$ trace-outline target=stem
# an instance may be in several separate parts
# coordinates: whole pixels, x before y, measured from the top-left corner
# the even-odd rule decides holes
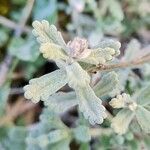
[[[133,68],[131,67],[136,68],[138,66],[143,64],[146,63],[150,62],[150,54],[147,55],[140,58],[137,58],[128,62],[123,62],[116,64],[106,65],[100,64],[100,65],[89,69],[88,72],[93,73],[97,72],[98,71],[108,71],[116,69],[125,68]]]
[[[2,24],[2,25],[12,29],[14,30],[18,30],[16,29],[21,28],[22,31],[25,32],[30,33],[31,32],[31,28],[27,26],[21,27],[15,22],[14,22],[11,20],[0,15],[0,24]]]

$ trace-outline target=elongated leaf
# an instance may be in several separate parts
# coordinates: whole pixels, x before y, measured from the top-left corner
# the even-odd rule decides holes
[[[67,92],[69,93],[57,92],[59,93],[54,94],[47,99],[44,103],[44,104],[53,110],[58,113],[62,113],[64,112],[70,108],[78,104],[77,103],[75,92]]]
[[[141,105],[145,106],[149,104],[150,104],[150,84],[147,85],[138,92],[137,91],[137,95],[136,93],[133,97],[137,102],[140,106]]]
[[[108,61],[112,60],[114,57],[116,53],[116,51],[112,48],[106,47],[108,48],[101,49],[103,48],[92,49],[90,55],[88,57],[81,59],[80,60],[80,61],[85,62],[91,64],[95,64],[95,65],[99,64],[103,64],[107,62]]]
[[[119,1],[113,0],[108,0],[107,3],[108,1],[109,10],[112,16],[118,20],[120,21],[123,20],[124,17],[123,10],[121,7],[121,3],[117,2]]]
[[[99,97],[107,95],[113,91],[113,90],[117,88],[119,83],[118,76],[115,72],[111,72],[103,76],[101,80],[93,87],[95,88],[93,88],[97,96]]]
[[[35,103],[39,102],[41,100],[45,101],[44,100],[48,99],[49,96],[53,94],[57,91],[67,83],[66,76],[66,74],[64,70],[60,70],[60,69],[55,71],[51,73],[50,73],[38,78],[33,79],[29,81],[29,85],[27,85],[24,87],[25,93],[26,94],[24,94],[27,99],[30,99]]]
[[[81,112],[83,112],[84,117],[89,120],[89,121],[92,125],[97,124],[101,124],[106,117],[105,108],[102,104],[102,101],[96,96],[94,92],[88,84],[85,89],[85,87],[80,87],[74,91],[76,91],[76,92],[79,108]]]
[[[24,61],[29,61],[33,62],[34,61],[38,58],[39,54],[39,52],[36,42],[35,43],[31,37],[27,37],[27,39],[24,39],[20,37],[16,37],[11,40],[13,41],[11,41],[8,49],[10,54]]]
[[[40,50],[42,54],[43,52],[43,57],[44,57],[48,59],[50,59],[56,61],[57,59],[61,59],[64,60],[68,57],[67,56],[64,52],[61,47],[55,44],[51,43],[45,43],[41,44]]]
[[[127,130],[129,125],[135,114],[130,110],[128,109],[123,108],[125,109],[123,109],[114,117],[112,121],[111,126],[114,130],[115,132],[119,134],[123,134],[126,133]]]
[[[137,110],[136,111],[136,117],[139,124],[144,132],[149,133],[150,133],[150,111],[149,111],[143,107],[142,106],[138,106]]]
[[[66,67],[68,83],[70,87],[71,87],[75,90],[77,98],[80,111],[83,112],[84,117],[89,120],[89,121],[91,124],[95,124],[98,123],[98,124],[102,123],[104,118],[106,118],[105,109],[103,105],[102,104],[101,100],[97,97],[92,89],[89,85],[90,81],[90,78],[86,71],[83,70],[79,64],[75,62],[70,65]]]
[[[136,58],[136,54],[138,57],[139,52],[140,54],[141,45],[136,39],[132,39],[128,45],[125,51],[125,56],[124,54],[123,60],[128,61],[130,61]]]
[[[99,47],[103,49],[108,47],[111,48],[115,50],[115,56],[118,56],[120,54],[120,50],[119,50],[121,46],[121,43],[117,41],[111,39],[107,39],[103,41],[101,41],[96,47],[95,45],[94,49],[99,48]]]
[[[66,51],[67,51],[66,44],[61,35],[61,34],[54,25],[49,25],[49,22],[45,20],[44,20],[40,22],[38,21],[34,21],[32,25],[33,25],[34,28],[33,33],[37,38],[38,42],[42,43],[46,43],[48,42],[53,43],[60,46]]]

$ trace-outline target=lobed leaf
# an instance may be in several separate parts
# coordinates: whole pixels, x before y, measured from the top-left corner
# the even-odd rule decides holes
[[[115,72],[112,72],[108,73],[101,78],[101,79],[93,88],[97,96],[100,97],[107,95],[112,92],[112,91],[118,87],[119,81],[118,76]]]
[[[105,62],[112,60],[114,57],[116,53],[114,49],[109,47],[107,47],[103,49],[102,48],[92,49],[90,54],[89,56],[85,58],[81,58],[79,61],[85,62],[91,64],[95,64],[95,65],[107,63]]]
[[[99,47],[103,49],[108,47],[114,49],[115,51],[115,56],[118,56],[120,54],[120,50],[119,50],[121,46],[121,43],[115,40],[109,39],[105,39],[107,40],[101,41],[96,47],[95,45],[94,50],[95,48],[99,48]]]
[[[144,87],[138,92],[133,96],[135,100],[136,100],[139,105],[145,106],[150,104],[150,84],[149,84]]]
[[[143,131],[147,133],[150,133],[150,111],[149,111],[145,108],[141,106],[138,106],[136,112],[136,117],[139,124]]]
[[[68,57],[67,56],[62,49],[61,46],[57,45],[53,43],[48,43],[50,42],[41,44],[40,48],[40,52],[42,53],[44,58],[56,61],[57,59],[61,59],[64,60]]]
[[[83,114],[85,118],[89,120],[89,121],[92,125],[97,124],[101,124],[106,117],[105,108],[102,104],[102,101],[96,96],[94,92],[88,84],[85,89],[85,87],[78,87],[78,89],[75,89],[75,90],[77,97],[79,108],[79,109]]]
[[[30,99],[35,103],[39,102],[41,100],[45,101],[44,100],[48,99],[49,96],[53,94],[57,91],[67,83],[66,76],[66,72],[64,70],[60,70],[60,69],[55,71],[51,73],[50,73],[38,78],[33,79],[29,81],[29,85],[26,85],[24,88],[25,92],[24,96],[28,99]]]
[[[68,81],[68,85],[74,89],[76,94],[79,107],[80,111],[83,112],[84,117],[89,120],[90,123],[93,124],[98,123],[98,124],[102,123],[104,118],[106,118],[106,115],[104,106],[103,106],[101,101],[95,94],[91,87],[89,86],[90,82],[90,76],[86,73],[88,72],[84,71],[78,63],[75,62],[70,65],[66,67],[67,77]]]
[[[128,61],[130,61],[136,58],[136,54],[138,56],[139,53],[141,48],[141,44],[137,41],[139,40],[133,39],[132,39],[128,45],[125,51],[125,53],[123,57],[123,60]]]
[[[67,93],[59,92],[55,94],[54,94],[51,96],[45,101],[44,102],[45,106],[47,106],[53,110],[58,113],[62,113],[66,111],[70,108],[78,104],[77,103],[75,92],[69,92]]]
[[[123,108],[125,109],[123,109],[120,111],[119,112],[112,120],[111,126],[114,130],[115,132],[119,134],[123,134],[126,133],[127,129],[128,130],[129,125],[135,114],[130,110],[128,109]]]
[[[54,25],[49,25],[49,22],[45,20],[40,21],[42,22],[38,21],[34,21],[32,25],[33,25],[34,29],[33,30],[33,34],[37,37],[37,41],[40,43],[46,43],[48,42],[53,43],[62,47],[63,49],[63,50],[67,51],[67,49],[65,41],[64,41],[62,36],[61,34]]]

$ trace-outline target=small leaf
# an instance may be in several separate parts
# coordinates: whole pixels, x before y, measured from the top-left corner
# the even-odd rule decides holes
[[[50,73],[38,78],[33,79],[29,81],[29,85],[27,85],[24,87],[25,93],[25,97],[28,99],[30,99],[35,103],[39,102],[41,100],[45,101],[44,100],[48,99],[49,96],[53,94],[57,91],[67,83],[66,76],[66,74],[64,70],[60,70],[60,69],[55,71],[51,73]]]
[[[121,43],[117,41],[111,39],[107,39],[103,41],[102,41],[96,46],[92,49],[98,48],[99,48],[99,47],[103,49],[108,47],[114,49],[115,51],[115,56],[118,56],[120,54],[120,50],[119,50],[121,46]]]
[[[147,85],[141,89],[141,90],[137,92],[138,93],[133,96],[133,97],[137,102],[139,105],[145,106],[149,104],[150,104],[150,84]]]
[[[130,61],[136,58],[136,55],[138,55],[140,51],[141,47],[141,45],[136,39],[132,39],[134,40],[131,40],[127,47],[125,51],[125,53],[123,57],[123,60],[126,61]]]
[[[144,132],[149,133],[150,133],[150,111],[149,111],[145,108],[141,106],[138,106],[137,110],[136,111],[136,117],[139,124]]]
[[[49,25],[49,22],[45,20],[40,21],[42,22],[36,21],[34,21],[32,25],[33,25],[34,29],[33,30],[33,34],[37,37],[37,41],[41,43],[46,43],[48,42],[53,43],[62,47],[64,51],[65,50],[67,53],[67,49],[65,41],[64,41],[62,36],[61,34],[54,25]]]
[[[104,118],[106,118],[105,108],[102,104],[101,100],[97,97],[91,87],[89,86],[90,82],[90,77],[86,71],[84,71],[78,63],[75,62],[70,65],[69,64],[66,68],[67,75],[68,85],[74,89],[76,94],[79,107],[80,111],[83,112],[84,117],[89,120],[90,123],[93,124],[97,123],[98,124],[102,123]]]
[[[128,109],[123,108],[125,109],[123,109],[120,111],[119,112],[113,119],[111,125],[111,126],[114,130],[115,132],[119,134],[123,134],[126,133],[127,129],[128,131],[128,127],[135,114],[130,110]]]
[[[109,10],[112,16],[118,20],[120,21],[123,20],[124,16],[123,9],[121,7],[121,3],[115,0],[108,0],[107,3],[108,1]]]
[[[69,92],[67,93],[59,92],[55,94],[54,94],[51,96],[45,101],[44,100],[44,104],[53,110],[58,113],[62,113],[69,109],[70,108],[78,104],[77,103],[75,92]]]
[[[103,49],[102,48],[92,49],[90,55],[87,57],[82,59],[82,58],[78,61],[80,61],[88,63],[97,65],[98,64],[103,64],[107,62],[108,61],[112,60],[114,58],[115,54],[116,53],[114,49],[108,47]]]
[[[43,55],[43,57],[47,59],[53,60],[57,61],[55,60],[60,59],[64,60],[68,57],[66,55],[60,46],[57,45],[52,43],[43,43],[42,45],[41,43],[40,51]]]
[[[97,96],[99,97],[107,95],[113,91],[113,90],[117,88],[119,83],[118,76],[115,72],[112,72],[108,73],[102,77],[102,79],[93,87],[95,88],[93,88]]]
[[[17,57],[17,58],[22,60],[25,61],[29,61],[33,62],[34,61],[38,58],[39,54],[38,48],[36,43],[33,41],[31,37],[26,38],[28,39],[19,38],[21,37],[16,37],[14,38],[13,38],[9,46],[9,50],[8,48],[10,54]]]
[[[105,108],[102,104],[102,101],[96,96],[94,92],[88,84],[86,87],[78,87],[78,89],[75,89],[77,97],[79,108],[80,111],[83,112],[84,117],[89,120],[89,121],[92,125],[97,124],[101,124],[106,117]]]
[[[90,131],[89,133],[89,128],[86,126],[81,125],[77,127],[78,128],[73,129],[73,132],[76,139],[77,140],[81,142],[89,142],[91,140]]]

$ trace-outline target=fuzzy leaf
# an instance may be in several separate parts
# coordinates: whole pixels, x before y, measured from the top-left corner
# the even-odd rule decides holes
[[[115,51],[115,56],[118,56],[120,54],[120,50],[119,50],[121,46],[121,43],[117,41],[111,39],[107,39],[103,41],[101,41],[96,47],[95,45],[94,50],[95,48],[99,48],[99,47],[103,49],[108,47],[114,49]]]
[[[108,48],[101,49],[103,48],[92,49],[90,55],[88,57],[78,60],[84,62],[91,64],[95,64],[95,65],[99,64],[103,64],[107,62],[108,61],[112,60],[116,54],[115,50],[112,48],[106,47]]]
[[[67,93],[59,92],[55,94],[54,94],[51,96],[45,101],[44,100],[44,104],[53,110],[58,113],[62,113],[69,109],[70,108],[78,104],[77,103],[75,92],[69,92]]]
[[[68,57],[66,55],[60,46],[52,43],[47,42],[49,43],[45,43],[41,44],[40,51],[43,55],[43,57],[47,59],[54,60],[54,61],[58,59],[64,59],[64,60]]]
[[[27,99],[30,99],[35,103],[39,102],[41,100],[45,101],[44,100],[48,99],[49,96],[53,94],[57,91],[67,83],[66,76],[66,72],[64,70],[60,70],[60,69],[55,71],[51,73],[50,73],[38,78],[33,79],[29,81],[29,85],[27,85],[24,87],[25,93],[26,94],[24,94]]]
[[[29,150],[29,147],[38,147],[38,149],[43,150],[51,149],[52,150],[69,150],[70,137],[69,136],[68,132],[64,130],[57,129],[57,130],[52,131],[48,133],[42,134],[37,137],[29,137],[27,138],[28,148]]]
[[[73,129],[73,132],[76,139],[81,142],[89,142],[91,140],[90,131],[89,133],[89,128],[86,126],[81,125],[77,127],[78,128]]]
[[[150,133],[150,111],[149,111],[143,107],[142,106],[138,106],[137,110],[136,111],[136,117],[139,124],[144,132],[149,133]]]
[[[95,88],[93,88],[97,96],[99,97],[107,95],[113,91],[113,90],[117,88],[119,83],[118,76],[115,72],[111,72],[103,76],[101,80],[93,87]]]
[[[45,20],[40,21],[42,22],[36,21],[34,21],[32,25],[33,25],[34,29],[33,30],[33,34],[37,37],[37,41],[40,43],[46,43],[48,42],[53,43],[62,47],[65,51],[67,50],[65,41],[64,41],[62,36],[61,34],[54,25],[49,25],[49,22]]]
[[[132,40],[131,40],[127,47],[125,51],[125,54],[123,58],[124,61],[130,61],[134,59],[135,59],[136,55],[138,55],[139,51],[140,53],[141,46],[139,42],[135,39],[134,39]]]
[[[98,124],[102,123],[104,118],[106,118],[105,110],[104,106],[103,106],[101,101],[95,94],[91,87],[89,86],[90,82],[90,77],[87,73],[87,72],[83,70],[79,64],[75,62],[70,65],[66,67],[67,77],[69,86],[73,88],[75,90],[77,98],[80,111],[83,112],[84,117],[89,120],[90,123],[93,124],[98,123]]]
[[[94,92],[88,84],[86,87],[80,87],[74,91],[76,91],[76,92],[79,108],[80,111],[83,112],[84,117],[89,120],[89,121],[92,125],[97,124],[101,124],[106,117],[105,108],[102,104],[102,101],[96,96]]]
[[[130,110],[128,109],[123,108],[125,109],[123,109],[114,117],[112,121],[111,126],[114,130],[115,132],[119,134],[123,134],[126,133],[127,130],[129,125],[135,114]]]
[[[108,1],[109,10],[113,17],[120,21],[123,20],[124,17],[123,10],[121,7],[121,5],[118,1],[114,0],[108,0],[107,3]]]
[[[9,50],[8,48],[10,54],[17,57],[17,58],[22,60],[25,61],[29,61],[33,62],[34,61],[38,58],[39,54],[38,48],[36,44],[32,39],[31,37],[28,37],[28,39],[24,39],[19,37],[14,37],[16,38],[13,38],[9,46]]]
[[[145,106],[149,104],[150,104],[150,84],[147,85],[138,92],[137,93],[135,96],[133,96],[135,100],[136,100],[139,105]]]

